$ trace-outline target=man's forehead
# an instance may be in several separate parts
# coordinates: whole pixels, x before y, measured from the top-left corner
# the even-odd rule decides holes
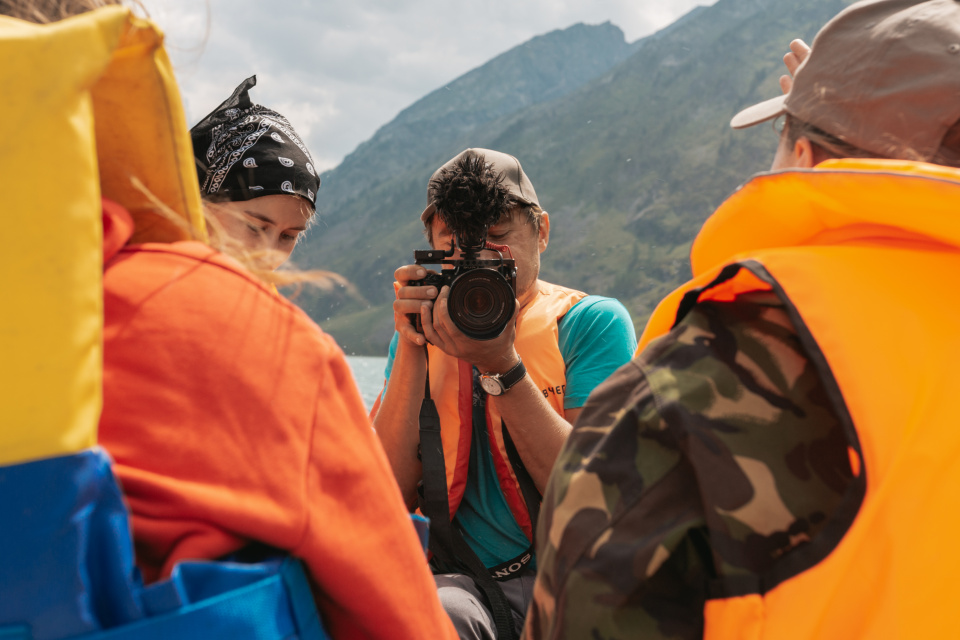
[[[523,207],[519,205],[515,205],[506,210],[497,221],[495,225],[499,226],[512,223],[521,222],[525,220],[523,213],[524,211]]]

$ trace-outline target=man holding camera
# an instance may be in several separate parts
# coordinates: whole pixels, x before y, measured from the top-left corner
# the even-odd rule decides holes
[[[538,549],[541,564],[524,638],[773,638],[778,639],[955,638],[960,554],[957,549],[960,442],[956,397],[960,382],[956,284],[960,274],[960,14],[958,0],[866,0],[850,5],[821,29],[810,49],[796,40],[784,60],[794,76],[780,78],[786,94],[741,111],[730,124],[738,129],[785,118],[771,172],[752,177],[706,221],[690,251],[694,279],[663,300],[646,326],[638,356],[595,390],[567,443],[545,494]]]
[[[388,381],[374,411],[374,423],[406,502],[431,518],[431,548],[439,596],[462,638],[514,638],[519,634],[531,593],[536,564],[532,544],[541,494],[558,454],[591,390],[631,357],[636,341],[630,317],[621,303],[540,281],[540,255],[548,245],[550,221],[518,159],[500,152],[469,148],[437,170],[428,185],[428,205],[420,217],[435,255],[446,250],[444,267],[462,270],[490,269],[501,273],[490,280],[510,280],[515,263],[515,300],[504,306],[508,313],[502,331],[475,331],[469,320],[482,321],[486,306],[501,295],[497,284],[457,297],[460,280],[436,282],[419,263],[396,270],[395,334],[387,369]],[[419,316],[422,334],[410,319]]]

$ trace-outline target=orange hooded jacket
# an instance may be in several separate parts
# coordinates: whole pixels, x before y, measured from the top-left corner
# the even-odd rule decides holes
[[[254,540],[302,558],[314,583],[323,621],[334,638],[453,638],[456,634],[440,603],[420,545],[340,348],[303,313],[211,247],[195,242],[125,244],[134,228],[130,217],[120,206],[104,203],[104,398],[99,440],[111,455],[131,509],[138,563],[148,582],[168,574],[176,562],[189,558],[212,559],[240,549]]]

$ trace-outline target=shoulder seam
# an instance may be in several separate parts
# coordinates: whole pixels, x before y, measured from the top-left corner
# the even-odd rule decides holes
[[[151,245],[129,245],[120,250],[117,255],[126,254],[131,255],[139,253],[157,253],[183,259],[183,260],[208,265],[229,273],[258,287],[262,292],[279,301],[291,312],[300,309],[284,297],[272,290],[263,282],[248,272],[240,264],[234,265],[225,262],[232,259],[220,252],[202,243],[196,243],[210,250],[206,257],[177,251],[170,249],[165,245],[157,243],[151,243]]]

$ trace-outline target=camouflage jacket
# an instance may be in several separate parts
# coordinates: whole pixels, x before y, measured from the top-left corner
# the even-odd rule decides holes
[[[751,294],[732,303],[700,303],[682,322],[594,390],[556,464],[543,503],[537,537],[539,573],[524,633],[526,639],[702,638],[703,608],[713,580],[754,576],[816,535],[836,509],[852,476],[844,436],[811,362],[807,359],[782,304],[771,294]]]

